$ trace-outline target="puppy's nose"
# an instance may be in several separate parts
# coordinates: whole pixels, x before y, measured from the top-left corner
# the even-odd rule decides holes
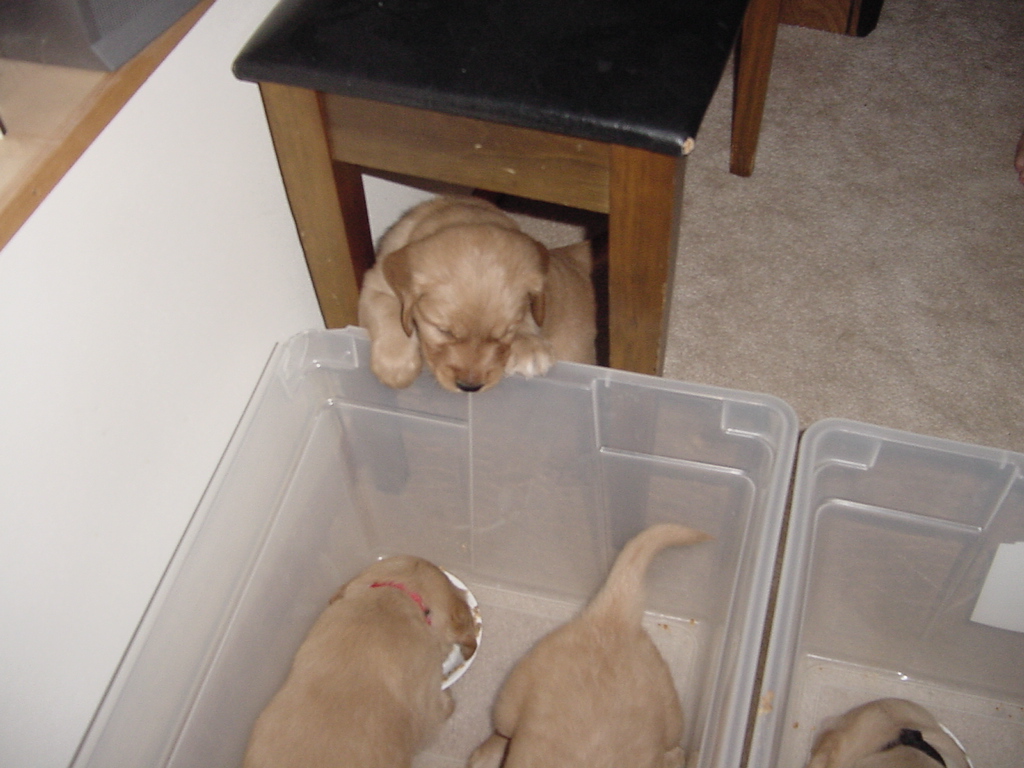
[[[479,391],[483,387],[483,383],[456,381],[456,385],[458,389],[464,392],[471,393]]]

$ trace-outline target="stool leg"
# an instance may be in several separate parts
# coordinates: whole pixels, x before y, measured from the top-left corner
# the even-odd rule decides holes
[[[779,22],[781,0],[751,0],[745,14],[734,56],[735,75],[730,170],[733,174],[746,177],[751,175],[753,170]]]
[[[662,373],[667,326],[679,225],[685,158],[659,154],[645,150],[615,145],[611,148],[608,265],[609,362],[613,368],[657,375]]]
[[[332,162],[329,140],[318,95],[314,91],[268,83],[260,83],[261,93],[288,198],[325,323],[328,328],[357,324],[359,281],[365,268],[372,263],[372,244],[361,177],[357,167]]]

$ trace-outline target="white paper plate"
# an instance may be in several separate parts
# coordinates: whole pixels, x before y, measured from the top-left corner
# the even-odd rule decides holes
[[[973,768],[973,764],[967,755],[963,744],[951,730],[943,724],[939,723],[941,728],[955,743],[960,749],[969,768]]]
[[[475,597],[462,581],[447,571],[444,571],[449,580],[459,589],[463,590],[466,596],[466,600],[472,612],[476,629],[477,648],[468,659],[463,659],[459,645],[454,645],[442,668],[443,675],[442,690],[446,689],[456,682],[466,671],[479,653],[480,644],[482,633],[482,622],[478,603]]]

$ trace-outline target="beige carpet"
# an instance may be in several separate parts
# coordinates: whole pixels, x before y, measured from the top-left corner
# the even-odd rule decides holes
[[[825,417],[842,417],[954,440],[1024,452],[1024,190],[1013,167],[1015,148],[1024,126],[1024,0],[886,0],[877,29],[864,39],[789,26],[780,27],[754,175],[747,179],[728,174],[732,73],[727,71],[687,163],[682,226],[664,375],[672,378],[773,394],[793,405],[803,428]],[[582,231],[563,210],[556,222],[543,207],[518,201],[523,228],[553,246],[577,239]]]
[[[1018,0],[887,0],[877,30],[863,39],[786,26],[780,28],[755,172],[748,180],[727,174],[731,80],[728,73],[701,129],[696,149],[688,161],[683,221],[665,376],[773,394],[793,405],[804,427],[823,417],[845,417],[960,441],[1024,451],[1024,191],[1012,167],[1014,149],[1024,124],[1024,4]]]

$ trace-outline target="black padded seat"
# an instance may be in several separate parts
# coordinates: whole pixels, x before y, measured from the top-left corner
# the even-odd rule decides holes
[[[286,0],[276,9],[238,57],[233,71],[244,80],[271,82],[431,110],[677,155],[696,133],[727,64],[748,0]]]

